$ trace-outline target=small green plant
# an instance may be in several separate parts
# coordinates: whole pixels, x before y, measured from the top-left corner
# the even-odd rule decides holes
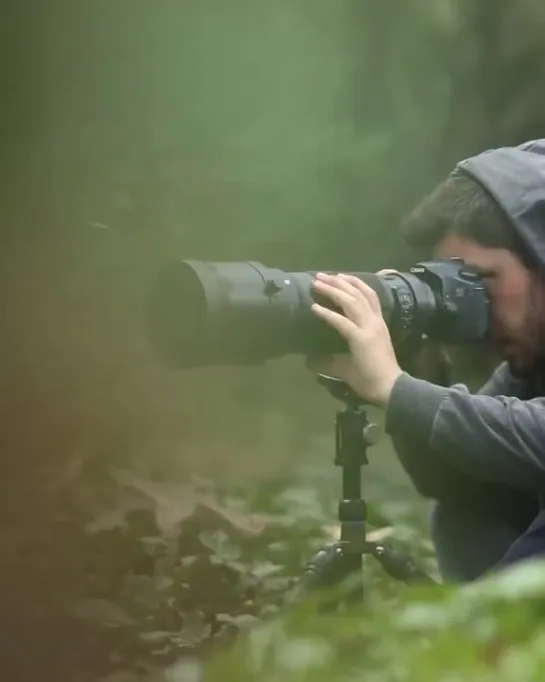
[[[362,680],[369,682],[447,682],[462,680],[529,681],[545,679],[545,562],[537,560],[508,570],[467,586],[438,586],[431,588],[400,587],[395,598],[386,599],[377,591],[369,591],[364,607],[342,615],[318,617],[304,609],[253,628],[244,635],[232,649],[211,659],[204,675],[207,682],[340,682]]]

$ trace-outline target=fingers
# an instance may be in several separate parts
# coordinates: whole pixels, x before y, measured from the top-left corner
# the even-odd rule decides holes
[[[358,330],[358,327],[356,323],[348,317],[315,303],[311,307],[312,312],[318,317],[322,319],[335,329],[344,337],[348,340],[354,337]]]
[[[315,283],[315,289],[320,293],[325,296],[340,308],[348,318],[357,324],[362,325],[366,317],[370,315],[371,311],[368,303],[353,286],[339,279],[330,283],[318,280]]]
[[[382,314],[380,302],[376,292],[367,284],[357,277],[350,275],[340,275],[345,281],[350,282],[351,285],[357,289],[360,294],[362,294],[373,312],[378,314]]]
[[[316,280],[315,285],[319,282],[324,282],[335,288],[343,291],[352,296],[358,303],[360,308],[365,304],[365,317],[372,311],[378,314],[382,314],[380,302],[376,293],[371,287],[357,277],[352,275],[341,274],[333,276],[319,273]],[[327,290],[327,296],[331,295],[329,290]]]

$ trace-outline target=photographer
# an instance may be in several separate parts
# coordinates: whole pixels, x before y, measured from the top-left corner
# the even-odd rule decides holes
[[[421,202],[405,224],[405,237],[410,245],[426,249],[432,258],[461,257],[481,274],[490,299],[492,342],[503,361],[479,392],[473,395],[460,383],[447,387],[412,376],[399,366],[376,293],[359,279],[342,275],[317,275],[314,285],[316,292],[327,297],[344,312],[344,316],[315,303],[313,312],[341,333],[349,343],[351,354],[326,358],[314,369],[346,381],[366,402],[385,409],[386,427],[403,465],[421,494],[435,500],[431,531],[443,578],[456,581],[474,580],[488,571],[545,552],[545,389],[545,139],[515,147],[490,150],[459,163],[449,177]]]

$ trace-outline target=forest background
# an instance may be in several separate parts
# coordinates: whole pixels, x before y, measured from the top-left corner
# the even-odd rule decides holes
[[[284,358],[260,367],[176,372],[161,366],[148,347],[141,313],[154,278],[172,255],[213,260],[255,260],[290,271],[320,268],[366,270],[409,266],[415,257],[402,245],[397,228],[404,214],[462,158],[482,150],[543,136],[545,128],[545,6],[532,0],[380,0],[293,0],[107,1],[34,3],[19,0],[2,23],[3,133],[1,168],[3,347],[1,358],[2,515],[3,560],[0,577],[6,623],[12,634],[3,655],[7,670],[51,671],[51,679],[93,679],[128,666],[133,674],[161,674],[189,649],[194,653],[215,629],[208,620],[229,607],[171,594],[142,608],[142,590],[158,595],[157,557],[146,548],[146,570],[134,569],[142,560],[142,538],[162,537],[166,517],[186,533],[206,490],[208,515],[197,529],[217,532],[229,508],[226,498],[238,498],[239,519],[228,518],[224,540],[275,498],[294,525],[284,533],[293,540],[311,520],[320,528],[333,520],[339,475],[332,465],[334,402],[307,372],[300,358]],[[427,504],[416,497],[385,437],[373,451],[364,481],[379,526],[395,525],[397,537],[433,566],[426,526]],[[495,358],[457,356],[457,376],[474,386],[484,378]],[[89,531],[91,520],[122,507],[124,530]],[[202,614],[202,635],[179,644],[188,610]],[[14,637],[30,653],[23,665],[14,654]],[[302,543],[295,566],[314,545]]]

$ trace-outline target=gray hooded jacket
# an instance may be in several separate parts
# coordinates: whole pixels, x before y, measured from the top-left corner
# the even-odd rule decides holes
[[[462,508],[466,505],[488,509],[495,507],[506,517],[518,517],[522,536],[531,523],[527,536],[511,553],[515,559],[545,551],[545,512],[541,512],[545,498],[545,376],[536,376],[530,381],[518,380],[511,376],[506,365],[502,363],[478,394],[471,394],[463,384],[443,387],[403,374],[395,384],[386,413],[386,430],[391,436],[401,461],[420,493],[441,503]],[[517,147],[490,150],[460,162],[457,167],[483,185],[508,216],[529,251],[545,271],[545,140],[536,140]]]

